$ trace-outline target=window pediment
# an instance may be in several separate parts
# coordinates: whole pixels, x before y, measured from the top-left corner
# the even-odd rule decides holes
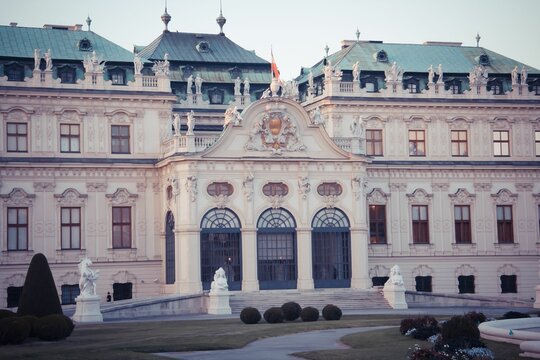
[[[476,195],[474,194],[469,193],[466,189],[462,188],[459,188],[456,192],[455,194],[449,194],[450,199],[451,203],[456,204],[470,204],[474,202]]]
[[[385,205],[388,201],[390,194],[385,193],[382,189],[378,188],[374,188],[367,196],[368,204],[373,205]]]
[[[420,188],[414,191],[414,192],[410,194],[406,194],[407,198],[409,199],[409,203],[414,204],[430,204],[433,196],[432,194],[428,194],[424,189]]]
[[[510,191],[507,189],[502,189],[497,192],[497,194],[492,194],[491,196],[493,200],[496,204],[514,204],[517,202],[518,194],[514,194]]]
[[[35,194],[28,194],[24,189],[20,188],[15,188],[8,194],[0,195],[0,198],[3,199],[4,204],[10,206],[32,206],[34,200],[36,196]]]
[[[84,194],[80,194],[75,188],[70,188],[65,190],[62,194],[55,194],[54,196],[56,199],[58,204],[66,206],[81,206],[85,204],[88,195]]]
[[[107,194],[105,195],[109,202],[114,205],[127,204],[131,204],[135,203],[138,196],[137,194],[131,194],[127,189],[123,188],[118,188],[115,193],[111,194]]]

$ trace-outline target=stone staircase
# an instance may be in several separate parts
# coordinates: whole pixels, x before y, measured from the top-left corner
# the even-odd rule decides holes
[[[310,306],[317,308],[320,312],[324,306],[328,304],[333,304],[345,311],[350,310],[375,309],[391,309],[391,308],[379,289],[360,290],[354,289],[317,289],[313,290],[265,290],[257,292],[246,293],[238,292],[232,292],[230,299],[230,305],[233,313],[240,313],[243,308],[250,306],[258,309],[262,313],[270,307],[279,306],[287,302],[292,301],[296,302],[303,307]]]

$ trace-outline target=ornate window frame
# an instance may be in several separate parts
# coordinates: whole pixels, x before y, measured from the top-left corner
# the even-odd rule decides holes
[[[431,236],[432,232],[433,221],[432,212],[432,202],[433,194],[429,194],[427,191],[422,188],[417,188],[411,193],[405,195],[408,199],[409,205],[408,204],[409,209],[410,221],[410,234],[409,234],[411,242],[409,244],[410,247],[419,246],[435,246]],[[429,243],[414,243],[413,224],[412,210],[414,205],[423,206],[427,206],[428,236]]]
[[[517,227],[516,216],[518,194],[513,193],[509,190],[505,188],[501,188],[496,194],[490,194],[494,205],[493,208],[493,217],[495,225],[497,227],[497,206],[512,206],[512,242],[502,243],[497,241],[494,245],[496,248],[505,247],[512,247],[519,248],[519,242],[516,242],[517,237],[516,236]],[[495,231],[496,238],[498,239],[498,229],[496,228]]]
[[[59,234],[57,237],[56,246],[57,252],[70,251],[75,251],[80,252],[81,255],[84,255],[86,247],[85,236],[86,203],[88,198],[88,194],[81,194],[76,188],[68,188],[60,194],[55,194],[54,197],[56,200],[56,205],[58,217],[57,218],[57,229],[60,229]],[[73,207],[80,208],[80,249],[63,249],[61,241],[62,240],[61,229],[62,224],[61,221],[61,209],[64,207]]]
[[[19,250],[23,252],[28,252],[33,250],[33,241],[34,237],[33,226],[33,206],[36,195],[27,193],[23,188],[13,188],[9,194],[4,194],[0,195],[0,200],[2,203],[2,214],[7,214],[7,208],[28,208],[27,245],[26,250]],[[13,250],[8,250],[7,221],[7,215],[3,215],[1,220],[3,233],[2,238],[6,239],[2,243],[2,252],[15,251]]]
[[[137,217],[136,206],[138,194],[132,194],[125,188],[118,188],[113,194],[105,194],[106,199],[108,200],[107,223],[108,234],[111,234],[110,239],[107,244],[107,249],[110,251],[115,252],[129,251],[135,254],[137,249],[137,245],[136,221]],[[131,208],[131,248],[114,248],[113,244],[112,229],[112,209],[118,206]]]
[[[452,238],[454,241],[452,244],[453,247],[458,246],[476,246],[474,229],[473,222],[473,215],[475,212],[475,206],[476,194],[470,193],[467,189],[463,188],[459,188],[454,194],[448,194],[451,203],[453,207],[452,210],[452,223],[454,226],[452,226]],[[464,205],[469,206],[469,216],[471,236],[471,243],[459,243],[455,242],[456,236],[455,231],[455,219],[454,206]]]

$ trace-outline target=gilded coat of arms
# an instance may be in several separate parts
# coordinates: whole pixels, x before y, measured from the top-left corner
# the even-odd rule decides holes
[[[297,126],[294,122],[288,115],[281,112],[265,112],[261,117],[254,122],[251,128],[249,140],[245,147],[246,150],[266,151],[270,151],[275,155],[280,155],[284,151],[302,151],[306,148],[299,138]]]

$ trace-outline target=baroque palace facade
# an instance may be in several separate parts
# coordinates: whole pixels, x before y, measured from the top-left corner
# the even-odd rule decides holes
[[[407,290],[526,299],[534,298],[538,277],[540,226],[540,71],[480,47],[464,47],[457,43],[395,44],[345,40],[341,50],[304,69],[296,81],[279,82],[271,77],[269,63],[231,41],[223,34],[224,17],[219,16],[220,34],[173,33],[166,30],[148,46],[136,46],[132,54],[80,25],[33,28],[0,25],[0,155],[1,252],[0,257],[0,306],[16,306],[30,258],[39,251],[47,255],[63,304],[72,303],[78,291],[77,263],[81,257],[89,257],[100,271],[98,294],[113,293],[116,300],[174,294],[197,294],[209,288],[215,269],[224,267],[231,290],[342,288],[364,289],[383,284],[393,264],[400,265]],[[166,27],[171,17],[165,13],[162,18]]]

